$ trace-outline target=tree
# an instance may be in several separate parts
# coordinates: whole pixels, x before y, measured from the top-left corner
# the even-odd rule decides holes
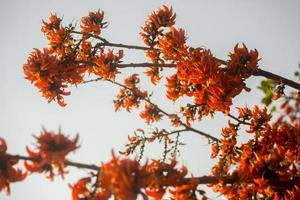
[[[138,46],[112,43],[101,36],[101,31],[107,27],[102,11],[91,12],[81,19],[80,31],[75,30],[74,25],[62,26],[62,20],[56,15],[52,14],[48,21],[44,21],[42,30],[49,41],[49,48],[42,50],[34,49],[23,68],[26,78],[32,82],[49,102],[55,101],[61,106],[65,106],[64,96],[71,94],[67,90],[69,86],[103,80],[121,88],[114,102],[116,111],[124,108],[129,112],[145,105],[139,116],[149,124],[162,120],[168,120],[172,123],[173,129],[158,128],[149,133],[139,129],[128,140],[125,151],[120,153],[127,155],[132,154],[135,150],[140,149],[138,160],[122,158],[113,154],[111,162],[104,163],[101,167],[68,161],[65,156],[78,148],[78,136],[72,139],[65,136],[60,131],[56,133],[43,129],[41,135],[36,137],[36,152],[27,147],[28,156],[10,155],[7,151],[5,140],[1,139],[1,180],[0,189],[9,192],[9,183],[24,180],[26,174],[14,167],[18,160],[26,160],[25,166],[28,173],[47,173],[50,180],[56,173],[64,177],[66,166],[73,166],[97,171],[72,185],[73,199],[105,199],[113,195],[118,199],[135,199],[137,195],[161,199],[167,190],[174,199],[194,199],[205,195],[204,191],[196,189],[199,184],[211,184],[215,191],[223,194],[230,199],[243,198],[283,198],[290,199],[299,197],[299,108],[299,84],[283,77],[263,70],[258,66],[259,56],[257,50],[249,50],[244,44],[236,45],[226,61],[214,57],[209,49],[187,46],[185,31],[175,26],[175,15],[171,8],[164,6],[151,14],[146,21],[142,31],[141,36],[146,46]],[[212,147],[212,157],[219,158],[210,176],[198,177],[187,177],[186,167],[176,168],[175,156],[181,143],[179,137],[181,133],[190,131],[207,138]],[[231,114],[232,99],[244,90],[249,91],[244,81],[252,76],[261,76],[271,79],[262,83],[261,88],[266,94],[264,102],[268,104],[274,99],[284,98],[285,102],[279,108],[285,112],[274,120],[267,108],[238,108],[237,116]],[[186,98],[187,103],[179,108],[179,113],[168,113],[152,101],[152,94],[139,86],[139,75],[134,73],[120,82],[116,81],[117,76],[122,77],[122,69],[132,67],[147,68],[146,74],[150,77],[151,82],[156,86],[164,74],[167,80],[167,98],[174,102],[181,98]],[[192,127],[193,123],[209,115],[213,116],[218,111],[232,119],[224,129],[220,139]],[[144,146],[157,140],[163,142],[165,150],[161,159],[142,164],[138,162],[143,155]],[[151,63],[122,63],[123,48],[145,51]],[[245,130],[252,134],[251,139],[241,144],[237,143],[237,136]],[[284,95],[285,85],[296,90],[290,94]],[[87,73],[95,78],[91,80],[86,80]],[[121,48],[118,52],[113,51],[110,47]],[[173,157],[171,162],[166,161],[168,156]]]

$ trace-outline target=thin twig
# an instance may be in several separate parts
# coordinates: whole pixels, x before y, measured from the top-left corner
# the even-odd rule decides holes
[[[181,125],[187,129],[198,134],[214,141],[215,142],[219,142],[221,141],[217,138],[212,136],[211,135],[204,132],[198,130],[189,126],[185,123],[181,121]],[[159,107],[148,98],[143,98],[144,101],[150,104],[156,108],[157,108],[157,110],[163,114],[168,117],[172,115],[168,113]],[[121,87],[129,90],[132,91],[132,89],[120,83],[110,80],[105,80]]]
[[[248,125],[252,125],[251,124],[242,120],[241,120],[238,118],[230,114],[228,114],[229,117],[235,120],[240,124]]]

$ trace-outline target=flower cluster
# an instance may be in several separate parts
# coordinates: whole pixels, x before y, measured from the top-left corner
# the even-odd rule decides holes
[[[7,150],[7,146],[5,140],[2,138],[0,138],[0,191],[3,191],[7,193],[8,195],[10,192],[10,183],[21,181],[26,177],[26,173],[24,173],[19,169],[15,168],[15,166],[18,162],[18,159],[11,156],[6,152]]]
[[[145,105],[145,110],[140,113],[140,117],[146,121],[146,123],[150,124],[152,122],[156,122],[160,120],[163,116],[157,108],[157,106],[156,108],[153,104],[149,104],[149,103]]]
[[[107,26],[107,22],[105,22],[103,21],[104,17],[104,12],[99,10],[95,12],[89,12],[88,16],[84,17],[83,18],[82,16],[80,28],[81,26],[81,32],[85,35],[91,34],[100,35],[101,31],[101,29],[105,28]]]
[[[137,74],[132,74],[132,75],[125,79],[124,80],[124,84],[120,90],[119,93],[114,101],[115,109],[117,111],[121,109],[121,108],[125,108],[129,113],[133,108],[138,108],[140,104],[142,99],[145,99],[148,95],[149,94],[145,91],[140,90],[137,86],[138,82],[139,84],[139,79]]]
[[[94,61],[95,65],[96,64],[93,69],[93,73],[98,76],[102,77],[104,79],[115,80],[116,74],[119,73],[117,68],[116,65],[117,64],[121,62],[122,61],[120,61],[123,56],[123,51],[121,50],[116,54],[114,54],[112,50],[108,50],[108,52],[101,52],[99,56],[95,56]]]
[[[198,194],[203,195],[203,191],[197,189],[198,183],[196,179],[186,179],[187,170],[184,166],[180,169],[176,169],[176,161],[174,160],[170,163],[164,163],[154,160],[148,164],[141,165],[136,160],[124,159],[120,159],[113,155],[113,159],[109,162],[102,165],[101,172],[98,177],[97,182],[99,187],[94,190],[87,184],[91,182],[91,178],[85,178],[81,179],[70,188],[72,188],[73,200],[81,200],[87,197],[93,200],[100,199],[104,200],[113,197],[116,199],[129,200],[136,199],[140,195],[146,199],[150,197],[153,199],[162,199],[167,192],[169,187],[174,188],[169,190],[171,198],[175,200],[196,199],[197,192]]]
[[[42,30],[42,31],[45,35],[47,37],[48,43],[48,48],[49,54],[55,54],[58,58],[63,59],[64,57],[68,57],[72,56],[72,51],[74,43],[74,40],[71,34],[70,30],[62,26],[61,23],[62,20],[55,15],[51,14],[49,18],[49,22],[43,21]]]
[[[71,94],[64,89],[70,84],[77,85],[83,81],[82,70],[78,65],[71,61],[65,61],[63,62],[59,61],[57,57],[52,55],[47,48],[43,52],[37,49],[33,49],[35,50],[29,55],[27,63],[23,67],[25,78],[35,85],[46,99],[50,102],[54,99],[61,106],[65,106],[63,96]]]
[[[75,150],[80,146],[77,145],[78,139],[78,134],[74,139],[70,139],[62,134],[60,131],[58,133],[50,132],[44,129],[39,137],[35,137],[37,141],[36,147],[35,151],[30,150],[28,147],[26,148],[31,161],[25,162],[25,166],[28,171],[34,173],[34,172],[43,173],[49,173],[48,178],[53,179],[55,170],[59,175],[64,176],[65,172],[64,167],[65,169],[66,156],[71,152]]]
[[[219,161],[212,170],[213,175],[219,177],[220,182],[213,186],[214,191],[222,193],[229,199],[246,199],[259,198],[282,199],[298,199],[300,196],[300,176],[299,169],[300,143],[300,129],[299,125],[289,123],[283,120],[270,125],[271,115],[266,112],[266,109],[260,109],[254,106],[254,109],[244,108],[239,108],[239,119],[249,126],[248,132],[252,134],[253,138],[237,147],[236,137],[238,130],[238,125],[231,123],[227,127],[222,130],[222,138],[220,143],[212,146],[212,157],[220,156]]]
[[[106,28],[106,24],[103,20],[104,13],[100,11],[96,12],[90,12],[88,16],[82,18],[81,27],[82,31],[80,32],[73,31],[74,27],[65,27],[61,25],[62,20],[53,14],[49,17],[49,21],[43,21],[42,30],[48,40],[48,47],[42,51],[35,48],[28,58],[27,63],[23,65],[25,77],[27,79],[37,87],[42,95],[44,97],[50,102],[53,100],[57,102],[60,106],[65,106],[64,97],[71,94],[66,90],[69,86],[76,85],[83,83],[86,74],[92,74],[104,79],[114,80],[118,72],[117,67],[123,57],[123,52],[121,49],[118,53],[114,53],[110,48],[106,52],[101,45],[97,44],[93,45],[91,37],[100,34],[102,28]],[[79,34],[81,38],[76,39],[75,34]]]
[[[170,62],[176,65],[177,72],[167,78],[167,96],[170,100],[175,101],[180,97],[187,95],[193,98],[195,104],[200,108],[201,112],[193,114],[199,114],[198,119],[204,115],[211,114],[217,111],[228,113],[232,104],[232,99],[243,90],[249,91],[244,82],[248,78],[257,70],[258,64],[258,54],[257,50],[249,50],[243,43],[243,46],[236,45],[227,62],[216,59],[209,50],[201,48],[195,48],[189,47],[186,43],[186,35],[184,30],[179,28],[174,27],[175,21],[175,15],[172,10],[166,7],[162,7],[149,16],[143,28],[141,35],[144,43],[153,49],[146,52],[151,61],[155,63],[165,63]],[[157,72],[152,74],[152,68],[146,73],[150,76],[152,83],[156,84],[155,78],[160,77]]]
[[[199,107],[201,107],[201,111],[199,117],[219,111],[228,113],[232,104],[232,99],[244,89],[248,91],[249,90],[245,85],[244,80],[249,77],[257,67],[257,51],[252,51],[248,52],[248,50],[244,45],[243,48],[235,47],[235,52],[229,56],[234,60],[229,60],[227,65],[222,67],[221,63],[213,57],[212,53],[208,50],[197,48],[196,49],[190,48],[187,51],[185,46],[180,52],[177,47],[172,47],[178,52],[171,51],[169,46],[166,47],[162,46],[161,48],[168,52],[173,56],[173,60],[177,62],[177,73],[167,78],[167,97],[174,101],[180,97],[186,95],[194,98],[194,103]],[[236,58],[241,58],[239,63]]]
[[[164,63],[164,59],[160,58],[161,53],[160,50],[154,48],[158,45],[160,39],[159,38],[164,32],[167,27],[171,28],[175,24],[176,14],[174,14],[172,8],[168,8],[167,6],[163,6],[155,11],[149,16],[148,17],[143,27],[142,26],[142,31],[140,34],[143,41],[146,45],[150,47],[150,49],[146,51],[146,54],[149,59],[154,63],[158,63],[160,62]],[[151,81],[155,86],[161,78],[160,73],[162,69],[161,67],[160,71],[157,67],[151,67],[147,70],[146,74],[151,78]]]

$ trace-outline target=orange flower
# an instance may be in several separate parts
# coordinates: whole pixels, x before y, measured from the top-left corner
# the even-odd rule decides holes
[[[100,35],[101,31],[101,29],[106,28],[107,24],[107,22],[103,22],[104,14],[104,12],[99,10],[95,12],[89,12],[88,16],[84,17],[83,18],[82,16],[80,28],[81,26],[81,32],[84,34],[91,34]]]
[[[120,73],[119,72],[117,68],[116,64],[120,63],[122,61],[120,61],[123,56],[123,51],[121,50],[116,54],[114,54],[112,50],[109,49],[107,53],[103,52],[100,53],[100,55],[95,57],[94,61],[96,65],[93,70],[93,73],[96,75],[100,76],[104,79],[115,80],[116,74]]]
[[[258,61],[260,60],[258,57],[258,52],[256,49],[252,50],[249,52],[248,48],[243,43],[243,47],[239,47],[238,43],[234,48],[234,52],[229,54],[230,59],[228,62],[228,70],[231,71],[236,74],[240,74],[240,76],[244,79],[245,79],[251,76],[254,71],[258,68]]]
[[[198,183],[197,181],[192,179],[189,183],[179,186],[176,187],[172,190],[170,190],[171,196],[172,194],[172,199],[177,200],[196,200],[198,199],[196,195],[198,193],[197,188]],[[203,194],[205,193],[200,192]]]
[[[159,121],[162,118],[163,114],[161,114],[159,110],[152,104],[147,104],[145,105],[145,109],[144,111],[140,113],[140,117],[143,119],[145,119],[146,123],[150,124],[150,123]]]
[[[137,195],[141,192],[140,189],[142,187],[143,179],[146,175],[145,167],[139,165],[138,161],[126,159],[120,160],[113,155],[113,159],[108,163],[102,165],[101,172],[99,177],[99,181],[101,188],[110,192],[116,199],[129,200],[136,199]]]
[[[49,18],[49,23],[44,21],[43,19],[42,23],[43,21],[42,30],[41,28],[42,32],[43,32],[47,35],[49,32],[60,29],[61,27],[61,21],[63,21],[59,18],[58,18],[56,14],[51,14]]]
[[[179,117],[175,114],[172,114],[168,116],[171,121],[173,126],[176,127],[178,127],[182,125],[182,122]]]
[[[150,68],[146,71],[146,75],[149,77],[150,77],[151,82],[153,85],[157,85],[157,84],[161,78],[160,73],[160,69],[156,67],[152,67]]]
[[[186,94],[186,88],[188,88],[188,87],[185,82],[180,80],[177,74],[173,74],[172,76],[166,78],[167,80],[167,85],[166,83],[167,91],[167,98],[173,101],[176,101],[177,99],[185,94]]]
[[[5,140],[2,138],[0,138],[0,191],[3,191],[7,193],[8,194],[10,194],[10,183],[21,181],[25,178],[27,174],[25,173],[21,173],[23,172],[19,169],[14,168],[14,164],[15,166],[18,162],[18,160],[14,158],[13,158],[8,154],[6,153],[7,149],[7,146]]]
[[[78,65],[71,61],[59,61],[55,56],[51,56],[48,49],[44,49],[43,52],[35,48],[28,58],[27,63],[23,65],[24,75],[25,73],[25,79],[27,79],[36,86],[45,98],[50,102],[53,100],[57,101],[58,105],[65,106],[64,100],[63,96],[70,95],[70,92],[66,92],[65,90],[68,86],[68,84],[77,84],[83,82],[83,72],[78,66]]]
[[[177,61],[181,59],[182,58],[182,54],[185,54],[187,50],[187,48],[185,44],[186,40],[185,33],[183,29],[176,29],[172,27],[171,27],[169,32],[158,38],[158,47],[162,53],[165,60]]]
[[[163,27],[172,27],[175,23],[175,21],[176,15],[173,13],[172,8],[168,8],[167,6],[163,6],[163,7],[154,12],[149,16],[142,29],[144,30],[140,33],[140,34],[145,44],[152,47],[157,44],[157,36],[164,31],[160,28]]]
[[[76,150],[79,146],[77,145],[78,139],[78,135],[73,139],[71,140],[67,137],[63,135],[60,131],[56,134],[43,129],[39,137],[35,137],[37,141],[37,151],[31,151],[28,147],[27,150],[30,158],[33,160],[29,162],[25,162],[25,166],[28,171],[41,173],[45,172],[49,172],[49,178],[53,180],[55,168],[63,178],[65,172],[64,170],[65,166],[66,156],[72,151]]]
[[[46,36],[48,40],[49,44],[49,53],[54,54],[59,57],[62,58],[65,56],[70,56],[73,52],[73,46],[74,42],[70,32],[68,29],[61,26],[61,22],[62,20],[55,15],[51,14],[49,18],[49,22],[47,22],[43,21],[42,30]]]
[[[138,78],[138,74],[133,74],[127,78],[124,79],[124,85],[129,88],[132,89],[132,88],[136,88],[136,83],[137,85],[140,81],[139,76]]]
[[[146,91],[141,91],[138,87],[137,89],[136,85],[139,81],[138,75],[134,74],[128,77],[129,78],[124,79],[124,83],[127,88],[121,88],[115,100],[113,100],[115,108],[115,112],[116,111],[120,110],[120,108],[124,108],[129,112],[134,108],[138,108],[142,99],[146,98],[148,95]]]
[[[88,188],[87,189],[87,185],[91,180],[90,176],[85,178],[83,178],[77,181],[77,183],[71,186],[70,186],[72,190],[72,200],[84,200],[84,199],[89,197],[90,196],[90,192]]]

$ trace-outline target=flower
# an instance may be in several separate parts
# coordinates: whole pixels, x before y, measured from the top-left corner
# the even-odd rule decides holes
[[[101,31],[101,29],[106,27],[107,26],[107,22],[103,22],[104,16],[104,12],[99,10],[94,12],[89,12],[88,16],[84,17],[83,18],[82,16],[80,28],[81,26],[81,31],[84,35],[89,34],[91,34],[100,35]]]
[[[18,159],[13,157],[6,153],[7,149],[7,146],[5,140],[2,138],[0,138],[0,191],[3,191],[7,193],[8,194],[10,194],[10,183],[21,181],[25,178],[27,174],[22,172],[21,170],[14,167],[18,162]]]
[[[113,155],[113,159],[109,162],[102,165],[101,172],[99,178],[99,183],[102,189],[109,191],[117,199],[128,200],[135,199],[139,193],[141,193],[140,189],[143,183],[146,176],[146,171],[144,166],[140,166],[139,162],[134,160],[126,159],[121,160]]]
[[[118,69],[116,65],[121,62],[122,61],[120,61],[123,56],[123,51],[121,50],[116,54],[114,54],[112,50],[109,49],[107,53],[106,53],[102,51],[98,57],[97,55],[94,59],[96,66],[94,66],[93,73],[96,75],[100,76],[104,79],[115,80],[116,74],[120,73],[119,72]]]
[[[163,6],[163,7],[154,12],[149,16],[144,25],[142,28],[143,31],[140,34],[145,44],[152,47],[157,44],[157,36],[164,31],[160,28],[165,27],[172,27],[175,23],[175,21],[176,15],[173,13],[172,8],[168,8],[167,6]]]
[[[78,135],[72,140],[62,134],[60,129],[58,133],[50,132],[45,129],[43,129],[39,137],[35,137],[37,141],[37,147],[36,151],[32,151],[27,147],[26,149],[29,155],[32,160],[28,162],[25,162],[25,166],[28,171],[33,172],[44,173],[42,172],[49,173],[48,178],[53,179],[54,175],[54,170],[57,170],[59,174],[63,177],[65,173],[64,168],[65,168],[66,156],[71,152],[75,150],[79,147],[77,144],[79,136]]]
[[[229,54],[230,59],[227,64],[229,72],[236,74],[240,74],[240,76],[244,79],[249,78],[252,74],[258,67],[258,63],[259,59],[258,56],[258,52],[256,49],[249,51],[245,44],[243,44],[243,47],[239,47],[238,43],[234,48],[234,52]]]
[[[161,114],[159,110],[152,104],[147,104],[145,105],[145,109],[144,111],[140,113],[140,117],[143,119],[145,119],[146,123],[150,124],[152,122],[156,122],[160,120],[162,118],[163,114]]]

